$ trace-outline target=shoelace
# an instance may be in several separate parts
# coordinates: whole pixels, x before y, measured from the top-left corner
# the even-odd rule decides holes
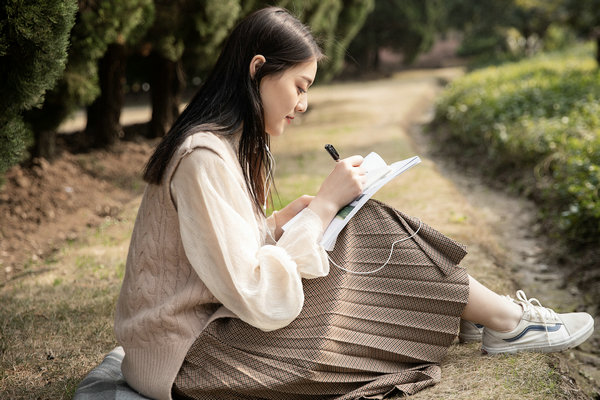
[[[547,323],[548,320],[554,320],[558,319],[558,317],[554,310],[542,306],[540,302],[537,298],[532,298],[528,299],[523,290],[519,290],[515,293],[517,298],[516,302],[521,304],[525,312],[529,311],[531,313],[540,318],[544,326],[546,335],[547,343],[550,344],[550,340]]]

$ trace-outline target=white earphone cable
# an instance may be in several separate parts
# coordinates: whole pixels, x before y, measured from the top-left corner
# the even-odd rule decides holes
[[[263,209],[266,213],[267,205],[267,201],[268,197],[271,187],[271,178],[273,171],[275,167],[275,162],[274,158],[271,153],[269,148],[267,144],[266,147],[267,156],[269,164],[268,168],[265,183],[266,181],[267,187],[265,193],[264,201],[263,205]]]
[[[266,216],[267,205],[267,201],[268,197],[271,187],[271,178],[273,171],[275,167],[275,161],[274,159],[267,144],[266,146],[267,156],[269,163],[266,179],[267,188],[265,192],[265,196],[263,206],[263,210]],[[273,242],[277,242],[273,236],[270,230],[266,225],[266,221],[265,219],[264,226],[266,232]]]
[[[409,236],[405,238],[400,239],[392,243],[390,253],[385,263],[380,266],[374,270],[368,271],[353,271],[340,266],[332,260],[328,253],[327,256],[330,262],[336,267],[346,272],[354,274],[362,275],[366,275],[370,274],[375,273],[381,270],[388,264],[391,259],[394,250],[394,246],[398,243],[408,240],[412,238],[417,235],[420,230],[423,222],[419,219],[419,224],[418,228],[414,233]]]

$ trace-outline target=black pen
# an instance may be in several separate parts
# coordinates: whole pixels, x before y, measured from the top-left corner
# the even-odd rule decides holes
[[[325,148],[327,151],[336,162],[339,161],[339,157],[340,158],[338,153],[334,147],[334,146],[330,144],[326,144],[325,147]]]

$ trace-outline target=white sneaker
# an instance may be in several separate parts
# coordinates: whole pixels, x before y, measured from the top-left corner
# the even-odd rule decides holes
[[[543,352],[556,352],[577,346],[589,338],[593,332],[594,321],[591,315],[582,312],[558,314],[551,309],[543,307],[536,298],[527,299],[523,291],[519,289],[515,302],[523,306],[523,317],[515,329],[509,332],[498,332],[484,327],[482,341],[482,352],[487,354],[514,353],[522,351]]]
[[[482,338],[483,330],[483,325],[478,324],[465,320],[461,319],[460,323],[459,342],[462,343],[481,342]]]

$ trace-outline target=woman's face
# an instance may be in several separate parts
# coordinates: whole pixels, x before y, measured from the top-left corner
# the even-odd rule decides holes
[[[317,62],[313,59],[290,68],[279,74],[265,76],[260,83],[259,89],[264,111],[265,130],[269,135],[278,136],[282,134],[286,126],[292,122],[297,113],[306,112],[308,105],[307,92],[309,88],[314,81],[317,69]]]

